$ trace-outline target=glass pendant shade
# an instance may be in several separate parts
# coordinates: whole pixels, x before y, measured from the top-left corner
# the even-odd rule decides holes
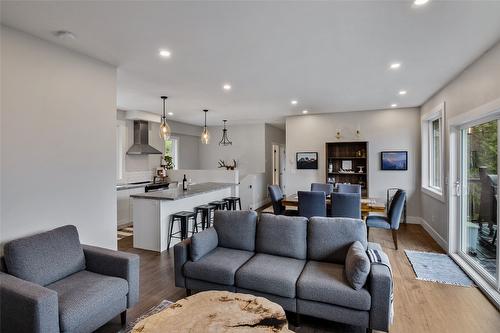
[[[163,101],[163,110],[161,118],[159,134],[160,138],[164,140],[165,141],[169,139],[171,132],[170,126],[168,124],[166,120],[166,102],[167,96],[161,96],[161,97]]]
[[[208,144],[209,142],[209,134],[206,122],[206,118],[208,110],[203,110],[205,115],[205,119],[203,131],[201,135],[201,140],[202,144]]]
[[[161,138],[165,141],[169,139],[171,132],[171,130],[167,122],[165,122],[167,121],[162,119],[162,121],[160,125],[160,129],[159,133],[160,137]]]

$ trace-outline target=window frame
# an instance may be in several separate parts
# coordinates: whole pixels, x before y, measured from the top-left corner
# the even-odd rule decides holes
[[[178,154],[179,150],[178,149],[179,141],[179,137],[171,135],[166,141],[171,140],[173,144],[172,145],[172,153],[174,168],[174,170],[178,170],[179,169],[178,162]],[[165,156],[166,151],[165,147],[165,143],[163,143],[163,156]]]
[[[422,191],[432,197],[445,203],[445,154],[444,150],[445,126],[445,103],[443,102],[421,117],[422,145],[422,175],[421,179]],[[439,167],[440,177],[439,182],[439,186],[435,186],[432,180],[435,174],[434,159],[433,153],[434,151],[433,122],[439,119],[439,149],[440,147],[439,156],[440,163]]]

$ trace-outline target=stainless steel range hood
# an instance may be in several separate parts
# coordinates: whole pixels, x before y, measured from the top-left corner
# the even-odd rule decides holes
[[[141,120],[134,120],[134,143],[127,152],[128,155],[139,155],[158,154],[162,154],[162,152],[149,145],[148,134],[148,122]]]

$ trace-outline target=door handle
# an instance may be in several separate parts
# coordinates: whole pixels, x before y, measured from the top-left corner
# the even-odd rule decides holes
[[[455,192],[456,196],[459,196],[460,197],[462,193],[461,192],[462,188],[460,179],[458,179],[454,184],[455,188]]]

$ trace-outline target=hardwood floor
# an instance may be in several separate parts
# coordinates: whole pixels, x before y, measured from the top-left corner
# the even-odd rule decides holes
[[[412,269],[404,253],[404,249],[409,249],[436,252],[443,252],[437,244],[425,231],[420,225],[403,224],[398,233],[399,250],[395,251],[390,231],[370,229],[370,240],[381,244],[388,255],[392,265],[395,282],[395,318],[389,332],[435,332],[444,333],[449,332],[462,333],[496,332],[500,331],[500,313],[477,288],[466,288],[416,280]],[[185,296],[184,290],[174,286],[173,267],[173,251],[160,254],[132,248],[132,236],[119,241],[119,249],[139,254],[141,258],[140,303],[128,312],[128,321],[133,320],[164,299],[175,301]],[[300,328],[289,325],[292,330],[302,333],[345,332],[364,332],[363,329],[303,316]],[[120,328],[119,317],[99,330],[99,332],[118,332]]]

